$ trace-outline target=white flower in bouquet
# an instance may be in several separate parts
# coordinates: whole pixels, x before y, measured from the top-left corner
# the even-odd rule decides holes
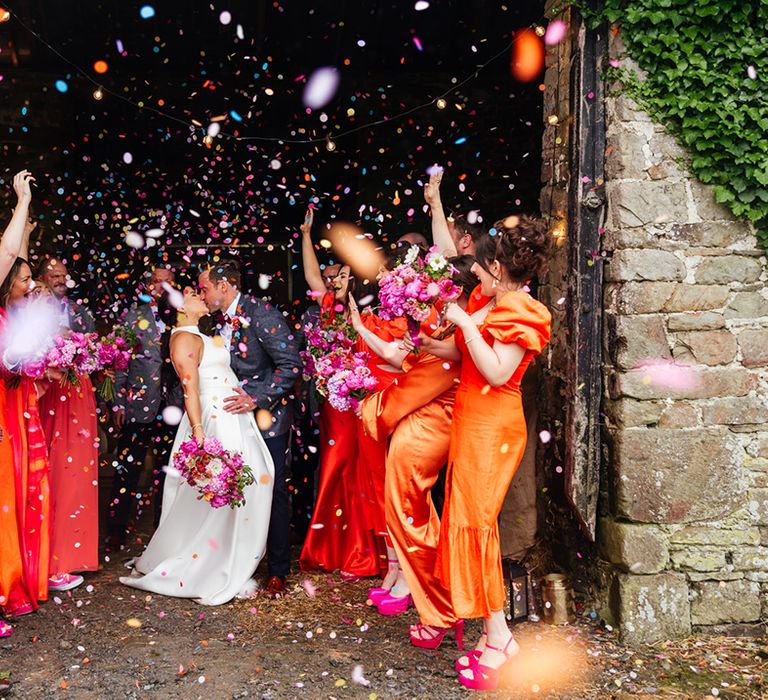
[[[409,249],[404,259],[404,265],[412,265],[417,259],[419,255],[419,249],[417,245],[412,245]]]

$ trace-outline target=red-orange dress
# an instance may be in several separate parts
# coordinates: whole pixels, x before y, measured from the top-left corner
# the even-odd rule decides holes
[[[62,387],[55,381],[40,398],[40,415],[49,451],[51,500],[52,506],[50,574],[57,574],[96,570],[98,566],[98,443],[96,405],[93,387],[89,376],[80,376],[80,386]]]
[[[527,438],[527,430],[522,408],[520,382],[530,362],[549,342],[551,317],[547,308],[524,291],[509,292],[500,298],[496,307],[489,311],[479,328],[484,340],[491,346],[495,341],[517,344],[525,350],[524,357],[510,379],[501,387],[491,387],[474,364],[461,332],[456,332],[456,343],[462,355],[461,377],[454,408],[446,486],[446,501],[442,519],[435,572],[450,593],[455,614],[460,618],[489,617],[491,613],[502,609],[505,595],[502,573],[499,539],[498,518],[506,492],[523,455]]]
[[[384,508],[384,495],[387,445],[386,441],[377,441],[368,434],[361,421],[357,421],[358,456],[356,466],[356,474],[363,503],[362,518],[363,525],[373,532],[377,538],[384,538],[391,547],[386,524]],[[407,324],[404,318],[385,320],[372,313],[365,313],[360,317],[366,328],[386,343],[402,339],[407,331]],[[384,390],[403,373],[395,371],[387,366],[385,362],[369,349],[361,336],[355,350],[368,353],[368,367],[378,381],[376,393]],[[382,570],[387,568],[386,549],[380,547],[379,560]]]
[[[305,571],[319,570],[328,571],[341,570],[359,576],[373,576],[379,573],[380,567],[376,540],[363,515],[363,503],[360,493],[361,480],[357,468],[358,447],[357,434],[359,421],[353,411],[339,412],[325,401],[320,408],[320,449],[318,489],[312,517],[299,560],[300,568]],[[335,303],[333,293],[322,298],[322,309],[332,309]]]

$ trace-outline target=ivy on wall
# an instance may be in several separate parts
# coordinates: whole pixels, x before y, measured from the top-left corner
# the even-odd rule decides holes
[[[624,88],[658,123],[662,124],[691,151],[691,170],[701,182],[713,185],[716,200],[728,206],[737,217],[744,217],[755,224],[761,243],[768,249],[768,0],[604,0],[602,11],[591,19],[597,23],[607,21],[617,26],[629,55],[648,76],[642,80],[634,73],[620,67],[611,68],[609,77],[619,78]]]

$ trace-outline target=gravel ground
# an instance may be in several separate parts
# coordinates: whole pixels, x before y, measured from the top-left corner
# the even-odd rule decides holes
[[[100,571],[87,575],[84,586],[53,598],[36,613],[16,620],[17,632],[0,646],[0,676],[10,673],[10,696],[22,698],[329,698],[466,698],[468,693],[459,687],[453,665],[457,652],[447,639],[439,651],[418,650],[407,643],[407,625],[417,620],[413,611],[399,618],[383,618],[364,602],[370,582],[344,583],[335,575],[294,575],[288,595],[275,601],[259,596],[214,608],[200,606],[190,601],[153,596],[121,586],[116,578],[125,572],[123,562],[142,548],[135,543],[133,549],[110,558]],[[768,644],[765,639],[723,639],[690,640],[632,651],[618,644],[615,632],[595,622],[586,611],[573,626],[560,628],[528,623],[516,627],[523,651],[506,669],[504,689],[494,697],[519,698],[713,697],[738,698],[768,696]],[[480,626],[472,621],[466,632],[473,643]]]

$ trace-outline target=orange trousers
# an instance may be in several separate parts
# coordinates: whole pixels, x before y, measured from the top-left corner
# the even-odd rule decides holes
[[[366,433],[383,442],[390,436],[386,465],[385,492],[385,516],[388,530],[423,624],[438,627],[451,627],[456,620],[447,590],[434,575],[440,522],[431,499],[430,491],[447,459],[453,405],[459,369],[454,365],[425,354],[417,359],[414,365],[388,388],[371,396],[363,403],[361,416]]]

